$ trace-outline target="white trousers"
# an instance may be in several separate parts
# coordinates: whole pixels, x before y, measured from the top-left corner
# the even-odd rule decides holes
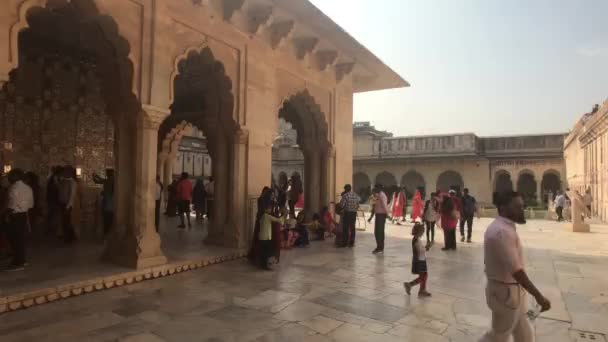
[[[527,315],[528,308],[527,303],[527,293],[520,285],[509,285],[492,281],[488,281],[486,289],[486,296],[487,304],[492,312],[492,325],[491,330],[482,337],[480,342],[509,342],[512,335],[514,342],[535,342],[534,331]]]

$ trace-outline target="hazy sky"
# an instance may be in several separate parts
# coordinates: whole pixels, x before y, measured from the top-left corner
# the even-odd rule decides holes
[[[589,111],[594,103],[603,102],[608,96],[608,1],[604,0],[312,0],[312,2],[410,83],[410,88],[361,94],[355,96],[355,121],[372,121],[377,128],[389,130],[398,135],[472,132],[481,135],[500,135],[567,132],[583,113]]]

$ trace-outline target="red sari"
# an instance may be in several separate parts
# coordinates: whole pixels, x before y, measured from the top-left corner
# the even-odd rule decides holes
[[[421,218],[422,212],[424,205],[424,203],[421,197],[421,195],[419,190],[417,190],[414,196],[412,203],[412,209],[411,218],[412,222],[416,221],[416,220]]]
[[[400,191],[393,194],[392,208],[391,213],[393,219],[401,217],[405,216],[404,215],[405,196],[403,192],[401,191]]]

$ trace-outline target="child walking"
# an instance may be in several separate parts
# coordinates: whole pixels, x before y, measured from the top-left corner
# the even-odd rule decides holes
[[[405,282],[404,287],[407,294],[410,295],[412,287],[416,285],[420,285],[420,289],[418,293],[419,298],[429,297],[432,295],[426,290],[426,286],[428,275],[426,257],[426,249],[421,240],[421,238],[426,230],[422,223],[416,223],[413,228],[412,231],[413,238],[412,243],[413,258],[412,263],[412,274],[418,275],[418,278],[410,282]]]
[[[260,229],[258,238],[259,242],[259,246],[260,256],[259,266],[263,269],[267,270],[271,270],[269,259],[273,254],[272,229],[272,223],[284,224],[284,217],[277,218],[277,217],[271,215],[273,207],[270,204],[265,210],[265,212],[261,219],[260,224]]]

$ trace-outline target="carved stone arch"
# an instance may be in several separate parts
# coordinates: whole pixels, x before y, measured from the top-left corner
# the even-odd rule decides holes
[[[99,59],[101,68],[100,75],[117,75],[119,81],[109,81],[109,77],[100,77],[103,84],[104,95],[111,112],[120,109],[121,112],[138,112],[141,106],[137,97],[133,92],[133,79],[135,62],[130,54],[130,44],[121,34],[116,21],[109,15],[100,13],[93,0],[25,0],[18,9],[18,20],[9,28],[9,62],[12,68],[17,68],[19,63],[19,38],[22,33],[27,32],[39,31],[46,35],[45,39],[58,40],[69,38],[67,34],[57,34],[53,32],[40,31],[38,25],[44,23],[48,24],[49,20],[54,14],[56,18],[63,16],[54,22],[52,28],[61,32],[61,28],[69,27],[71,31],[78,32],[72,39],[77,39],[77,43],[101,56],[108,53],[112,54]],[[99,35],[100,40],[91,39],[95,35]],[[36,18],[48,17],[41,21]],[[115,122],[117,117],[111,116]],[[104,41],[108,44],[99,43]],[[67,33],[64,28],[63,33]]]
[[[400,182],[401,187],[405,188],[407,198],[412,198],[417,190],[422,190],[420,194],[424,196],[426,192],[426,182],[424,177],[421,173],[414,169],[409,169],[401,178],[401,184]]]
[[[452,170],[446,170],[439,175],[437,179],[436,188],[444,192],[446,192],[453,188],[457,188],[456,190],[462,191],[465,186],[464,181],[462,176],[459,172]]]
[[[326,114],[322,111],[320,106],[315,100],[308,90],[304,89],[283,99],[279,112],[279,117],[283,117],[286,121],[290,122],[298,134],[298,144],[304,148],[305,141],[316,142],[321,150],[328,150],[331,146],[329,140],[327,119]]]
[[[494,174],[493,190],[497,192],[509,191],[513,191],[514,189],[512,176],[510,172],[504,169],[498,169]]]
[[[182,73],[179,66],[190,58],[197,55],[201,56],[206,62],[213,63],[213,74],[215,75],[213,82],[209,82],[209,89],[212,93],[217,88],[217,93],[212,95],[207,92],[202,96],[211,97],[215,97],[212,103],[220,111],[222,116],[229,116],[231,120],[226,122],[225,128],[232,133],[238,130],[237,123],[237,117],[234,92],[237,90],[233,88],[233,83],[230,76],[236,77],[236,75],[228,75],[223,61],[219,59],[213,51],[213,47],[205,37],[200,45],[187,47],[183,52],[174,58],[173,70],[170,76],[169,85],[169,104],[175,103],[175,88],[176,80]],[[229,123],[234,121],[234,125]]]
[[[226,73],[223,64],[216,59],[210,47],[205,44],[200,47],[187,50],[176,63],[171,83],[172,101],[171,108],[173,113],[187,113],[192,122],[208,134],[215,134],[217,129],[221,130],[229,137],[233,136],[240,129],[234,117],[235,99],[232,93],[232,82]],[[193,117],[191,113],[202,113],[206,113],[200,118]],[[200,101],[200,103],[186,103],[189,101]],[[181,98],[176,98],[176,92],[180,93]],[[175,89],[180,86],[184,89]]]
[[[528,169],[523,169],[518,173],[517,184],[517,191],[520,192],[523,197],[525,202],[528,203],[537,199],[537,184],[538,180],[536,178],[535,174],[532,170]]]

